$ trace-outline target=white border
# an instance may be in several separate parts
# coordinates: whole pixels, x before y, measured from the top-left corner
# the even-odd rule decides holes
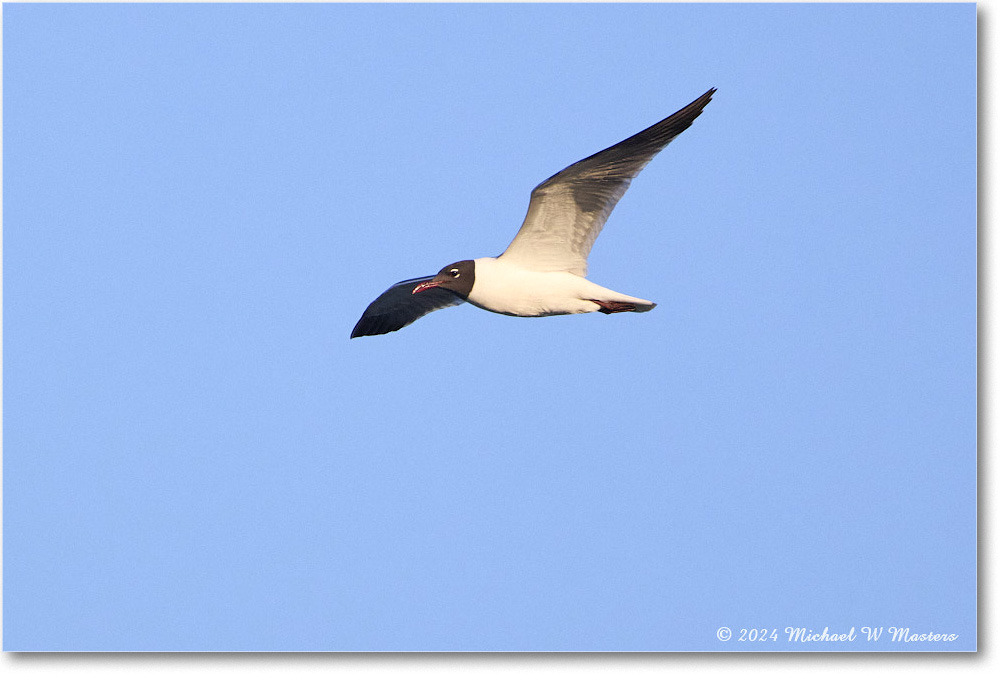
[[[991,93],[998,62],[992,41],[999,0],[977,2],[978,51],[979,167],[979,493],[979,653],[677,653],[655,654],[466,654],[238,653],[0,653],[0,670],[4,673],[40,673],[44,675],[67,673],[225,673],[352,673],[606,673],[660,673],[679,668],[685,672],[738,673],[839,672],[849,669],[852,675],[872,673],[937,673],[957,670],[996,671],[998,663],[995,623],[993,618],[994,586],[989,574],[993,567],[997,529],[995,501],[990,494],[996,482],[996,463],[990,461],[989,449],[993,447],[992,422],[996,408],[991,385],[997,380],[997,368],[991,357],[990,344],[995,336],[997,277],[994,270],[1000,238],[990,232],[995,214],[992,166],[995,145],[990,122],[996,117]],[[0,125],[2,121],[2,59],[0,55]],[[0,51],[2,55],[2,12],[0,8]],[[77,2],[83,0],[39,0],[43,2]],[[0,317],[0,360],[2,356],[2,321]],[[2,230],[0,226],[0,257],[2,253]],[[2,183],[2,162],[0,158],[0,187]],[[0,308],[3,288],[0,277]],[[0,387],[0,408],[4,399]]]

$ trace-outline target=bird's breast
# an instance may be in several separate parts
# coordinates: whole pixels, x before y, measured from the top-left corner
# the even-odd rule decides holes
[[[476,275],[474,285],[467,299],[471,303],[483,309],[512,316],[533,317],[592,312],[598,308],[594,303],[584,299],[586,286],[591,285],[583,278],[568,272],[541,272],[525,269],[494,258],[476,259]]]

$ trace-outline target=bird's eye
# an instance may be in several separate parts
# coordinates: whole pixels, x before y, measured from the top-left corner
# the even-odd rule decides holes
[[[457,279],[460,275],[460,271],[456,268],[452,268],[454,269],[449,270],[448,274],[452,277]]]

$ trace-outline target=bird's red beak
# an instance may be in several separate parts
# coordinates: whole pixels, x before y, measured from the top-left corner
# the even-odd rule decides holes
[[[413,289],[412,294],[416,294],[429,289],[438,287],[441,283],[430,279],[430,281],[423,282],[418,285]]]

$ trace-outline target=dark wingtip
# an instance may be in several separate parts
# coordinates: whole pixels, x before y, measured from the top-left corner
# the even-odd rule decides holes
[[[690,122],[696,118],[712,99],[717,90],[715,87],[711,87],[708,91],[684,108],[671,117],[682,117],[690,115]]]
[[[411,322],[404,322],[394,321],[384,315],[363,316],[356,325],[351,334],[351,339],[359,337],[381,335],[396,331],[410,323]]]
[[[366,317],[363,316],[357,323],[352,331],[350,338],[352,339],[365,336],[379,334],[372,330],[372,321]]]
[[[384,326],[375,325],[378,323],[364,317],[363,317],[354,328],[351,334],[351,339],[359,337],[378,335],[390,332],[395,329],[383,330]]]

